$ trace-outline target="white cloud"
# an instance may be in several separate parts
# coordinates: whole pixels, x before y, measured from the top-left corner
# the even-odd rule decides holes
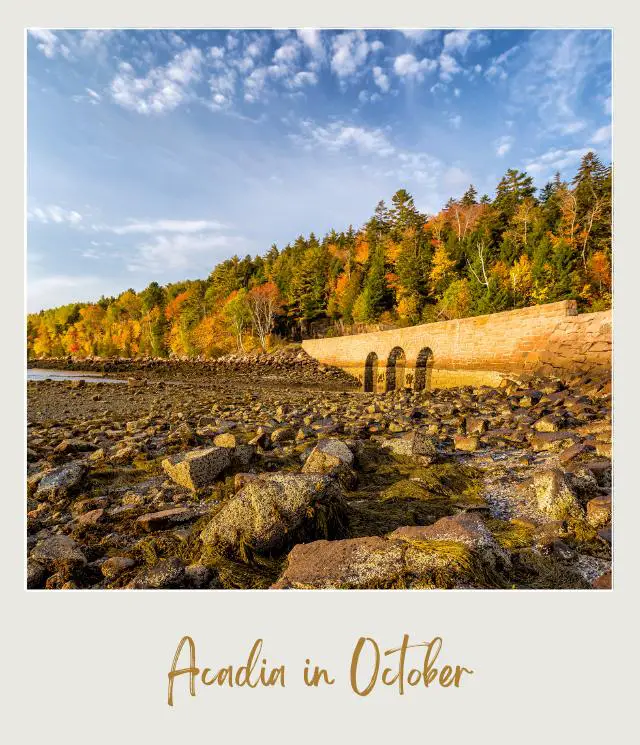
[[[577,164],[580,160],[589,150],[587,147],[580,149],[557,149],[549,151],[537,157],[525,166],[525,170],[537,174],[552,171],[561,170],[573,164]]]
[[[548,128],[548,132],[557,132],[563,135],[568,135],[575,134],[585,129],[586,126],[586,122],[582,120],[570,120],[568,121],[562,121],[551,124]]]
[[[234,236],[207,234],[193,234],[177,233],[169,235],[156,235],[152,241],[137,246],[135,255],[127,265],[128,271],[148,271],[160,273],[177,269],[193,268],[194,264],[204,263],[208,266],[214,266],[222,257],[223,250],[228,249],[243,242],[242,238]]]
[[[384,157],[394,154],[395,149],[381,129],[367,129],[363,127],[350,125],[343,122],[333,122],[324,127],[315,125],[310,120],[302,121],[303,133],[299,135],[291,135],[293,140],[308,149],[318,146],[324,147],[331,151],[337,151],[353,149],[361,153],[373,153]]]
[[[443,41],[443,51],[446,53],[459,53],[464,57],[470,47],[481,48],[491,43],[487,35],[477,31],[467,30],[461,30],[451,31],[445,35]]]
[[[435,204],[439,201],[434,195],[439,188],[444,172],[443,162],[428,153],[404,149],[397,146],[390,140],[387,132],[380,129],[370,129],[341,122],[333,122],[321,127],[310,120],[302,122],[302,134],[290,135],[292,140],[307,150],[312,151],[319,148],[332,152],[357,154],[358,158],[353,160],[353,164],[359,167],[365,175],[365,181],[380,179],[392,184],[416,185],[423,196],[426,190],[430,192],[429,200]],[[342,164],[346,160],[341,158]]]
[[[358,70],[365,62],[370,50],[370,46],[364,31],[359,30],[342,33],[334,37],[332,44],[331,68],[340,79],[347,79],[357,74]]]
[[[450,125],[453,129],[459,130],[461,125],[462,119],[461,115],[455,115],[450,117],[449,117],[448,121]]]
[[[29,220],[46,224],[64,224],[77,225],[82,222],[83,218],[81,214],[74,210],[68,210],[56,205],[49,205],[41,208],[37,207],[32,209],[27,212],[27,216]]]
[[[284,44],[275,51],[273,59],[277,63],[279,62],[287,65],[295,62],[298,57],[300,50],[299,44],[295,40],[291,39]]]
[[[298,29],[297,34],[304,44],[311,52],[315,57],[320,59],[324,57],[324,47],[322,39],[322,35],[320,31],[316,29]]]
[[[390,88],[390,84],[388,76],[384,72],[381,67],[375,66],[372,71],[373,75],[374,82],[379,89],[384,93],[388,92]]]
[[[165,66],[154,68],[143,78],[135,77],[132,66],[128,63],[120,63],[120,74],[113,79],[110,88],[112,99],[123,107],[146,115],[163,113],[175,109],[188,97],[190,84],[200,79],[203,54],[197,47],[190,47],[174,56],[171,62]]]
[[[502,157],[508,153],[511,149],[514,141],[513,137],[509,135],[504,135],[498,139],[495,143],[495,152],[498,157]]]
[[[612,129],[610,124],[605,126],[601,127],[590,137],[590,142],[597,144],[606,143],[611,140],[611,133]]]
[[[420,44],[426,41],[428,41],[436,37],[439,32],[435,30],[419,29],[403,29],[399,31],[410,41],[416,44]]]
[[[450,54],[443,52],[440,56],[438,61],[440,66],[440,78],[446,81],[451,80],[452,76],[462,71],[462,69]]]
[[[471,42],[471,30],[457,30],[446,34],[444,37],[443,44],[444,50],[453,51],[459,51],[463,54],[465,54]]]
[[[62,44],[58,36],[50,30],[44,29],[29,29],[29,35],[40,43],[37,44],[37,49],[43,53],[47,58],[51,59],[55,58],[58,53],[65,57],[70,57],[70,51],[67,45]]]
[[[400,77],[405,77],[409,79],[414,79],[418,81],[422,81],[426,73],[430,72],[437,67],[436,61],[426,58],[419,60],[412,54],[406,53],[397,57],[394,61],[394,71]]]
[[[151,234],[167,232],[168,233],[180,233],[189,234],[222,229],[227,227],[221,223],[215,221],[201,220],[161,220],[145,222],[132,220],[128,223],[120,226],[107,227],[106,229],[119,235],[133,234],[138,233]]]
[[[550,30],[533,32],[523,50],[523,57],[528,60],[510,79],[510,96],[513,102],[537,113],[545,128],[566,126],[581,119],[579,112],[583,109],[584,96],[591,96],[592,92],[589,88],[595,74],[611,75],[611,31],[591,30],[580,30],[564,31]]]
[[[83,51],[92,52],[102,44],[113,32],[110,30],[101,30],[91,29],[84,32],[81,37],[80,46]]]
[[[317,75],[313,72],[307,71],[301,71],[293,75],[295,76],[286,83],[288,87],[299,88],[308,85],[316,85],[318,81]]]
[[[217,108],[222,108],[231,105],[235,93],[237,73],[233,69],[227,68],[221,72],[212,76],[209,81],[209,85],[212,93],[212,98],[213,106]]]
[[[266,87],[266,83],[268,75],[268,70],[264,66],[256,69],[244,80],[244,97],[245,101],[252,103],[256,102],[261,96]]]
[[[484,74],[487,79],[507,80],[508,75],[505,66],[508,61],[519,49],[519,45],[515,45],[491,60],[491,61]]]

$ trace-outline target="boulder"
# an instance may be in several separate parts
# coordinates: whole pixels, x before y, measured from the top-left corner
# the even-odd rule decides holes
[[[235,435],[231,433],[228,432],[216,435],[213,440],[213,444],[218,447],[231,448],[235,448],[238,443]]]
[[[212,485],[224,470],[230,465],[231,461],[228,448],[214,447],[196,449],[162,461],[162,468],[174,482],[195,492],[200,489]]]
[[[234,448],[229,450],[232,462],[233,468],[244,468],[248,467],[255,457],[256,451],[256,446],[249,444],[244,445],[238,445]]]
[[[474,435],[467,435],[455,434],[453,438],[454,440],[454,446],[456,450],[472,452],[476,451],[479,447],[479,438]]]
[[[437,458],[437,450],[434,438],[431,436],[418,431],[411,431],[403,436],[395,438],[391,438],[381,441],[382,448],[397,456],[416,458],[424,465],[434,462]]]
[[[275,589],[325,589],[330,588],[363,589],[387,588],[401,585],[404,572],[404,545],[397,541],[390,541],[380,537],[366,537],[333,541],[321,540],[306,544],[297,544],[289,554],[285,570],[273,587]]]
[[[581,507],[565,473],[559,469],[553,468],[548,470],[540,471],[534,474],[531,482],[538,509],[553,520],[562,520],[573,517],[582,517]]]
[[[577,443],[561,451],[558,456],[558,461],[563,465],[568,463],[577,457],[584,454],[589,450],[588,446],[582,443]]]
[[[311,452],[302,469],[303,473],[335,474],[346,489],[355,486],[356,477],[351,467],[354,461],[354,455],[345,443],[340,440],[332,438],[320,441]]]
[[[204,544],[212,546],[223,554],[247,561],[254,552],[260,554],[280,554],[296,543],[321,538],[339,537],[344,531],[346,523],[346,510],[339,486],[331,476],[303,473],[277,473],[261,476],[249,482],[242,490],[225,502],[220,510],[202,532],[201,537]]]
[[[284,442],[291,441],[295,439],[295,431],[290,427],[281,427],[273,431],[270,439],[273,444],[278,444]]]
[[[79,490],[84,481],[88,469],[86,465],[79,461],[74,461],[51,471],[47,473],[41,478],[36,491],[36,499],[55,501],[55,500],[68,497]]]
[[[556,414],[550,414],[552,415],[547,415],[536,421],[531,427],[538,432],[555,432],[560,431],[563,423],[563,418]]]
[[[601,496],[592,499],[587,503],[586,508],[587,520],[592,527],[597,528],[603,527],[610,522],[612,513],[612,501],[611,496]]]
[[[592,583],[592,588],[597,589],[612,589],[612,573],[610,569],[595,579]]]
[[[40,562],[29,558],[27,561],[27,589],[39,589],[43,587],[48,574],[45,566]]]
[[[193,564],[186,567],[184,571],[184,579],[187,586],[196,589],[201,589],[206,587],[210,583],[213,576],[212,570],[208,567],[202,564]]]
[[[101,565],[100,569],[104,577],[108,579],[113,579],[119,576],[124,572],[134,567],[136,563],[133,559],[126,557],[115,556],[106,559]]]
[[[143,570],[126,586],[130,589],[170,589],[179,587],[183,581],[185,572],[184,568],[180,561],[176,558],[162,559],[151,567]]]
[[[574,444],[579,436],[571,430],[562,430],[555,432],[536,432],[531,436],[530,441],[532,448],[537,451],[560,451]]]
[[[390,534],[388,538],[406,541],[410,546],[406,557],[408,572],[417,577],[428,578],[434,576],[440,576],[439,582],[449,586],[466,579],[471,581],[474,572],[483,570],[509,567],[510,561],[507,552],[501,548],[478,514],[464,512],[452,517],[442,517],[430,526],[409,526],[398,528]],[[461,547],[465,547],[468,551],[462,551],[454,546],[448,548],[446,544],[457,544]],[[439,575],[440,570],[444,571],[444,576]]]
[[[488,429],[487,420],[480,418],[467,416],[465,420],[466,435],[480,434],[484,433]]]
[[[96,449],[96,446],[91,443],[75,438],[69,438],[63,440],[54,448],[54,452],[59,455],[92,451]]]
[[[295,546],[289,554],[284,571],[273,587],[279,589],[382,589],[411,587],[420,588],[444,588],[462,586],[494,586],[502,584],[502,577],[496,570],[496,559],[500,551],[485,527],[481,539],[476,535],[471,539],[472,530],[438,529],[431,534],[446,536],[442,538],[428,537],[429,533],[421,534],[422,528],[400,528],[385,538],[376,536],[332,541],[323,540]]]
[[[77,524],[85,526],[94,526],[98,524],[102,519],[104,515],[105,510],[102,508],[92,510],[88,511],[81,514],[77,517]]]
[[[42,564],[51,572],[59,572],[65,576],[77,570],[84,568],[87,564],[87,560],[83,553],[72,538],[62,535],[47,538],[39,542],[32,551],[30,558]]]
[[[142,515],[136,519],[136,525],[141,531],[150,532],[166,529],[191,520],[196,514],[193,509],[179,507]]]

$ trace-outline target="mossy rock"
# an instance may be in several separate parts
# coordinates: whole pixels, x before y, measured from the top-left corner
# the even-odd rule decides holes
[[[433,494],[426,490],[426,488],[418,482],[410,479],[404,479],[395,483],[383,491],[380,495],[381,500],[398,499],[412,499],[423,500],[432,498]]]
[[[512,551],[532,545],[534,541],[536,533],[536,527],[523,521],[517,520],[506,521],[494,519],[488,519],[485,523],[500,546],[508,551]]]
[[[406,575],[407,584],[416,588],[427,589],[449,589],[462,584],[484,586],[486,581],[482,565],[476,558],[470,548],[459,542],[435,540],[419,541],[406,541],[407,547],[405,555]]]
[[[436,464],[425,467],[412,469],[410,476],[416,480],[426,489],[436,495],[451,498],[479,496],[481,492],[481,471],[471,466],[452,462]]]
[[[519,586],[535,589],[586,589],[591,586],[582,575],[569,564],[552,555],[548,555],[535,548],[523,548],[512,555],[514,570],[514,577]]]
[[[250,563],[255,555],[274,557],[281,555],[297,543],[311,541],[320,538],[338,538],[346,535],[348,518],[345,504],[338,484],[331,476],[283,472],[269,475],[263,475],[249,482],[241,491],[225,502],[201,533],[202,544],[215,547],[223,555],[231,559]]]

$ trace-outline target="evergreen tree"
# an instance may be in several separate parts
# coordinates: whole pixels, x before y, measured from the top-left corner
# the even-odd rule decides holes
[[[461,204],[466,207],[477,204],[477,191],[472,183],[462,197]]]

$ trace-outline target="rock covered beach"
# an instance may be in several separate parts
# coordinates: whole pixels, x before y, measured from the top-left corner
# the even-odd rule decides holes
[[[41,361],[41,367],[103,372],[127,380],[122,384],[76,381],[28,382],[27,463],[27,584],[29,588],[227,588],[607,588],[611,582],[611,380],[578,376],[566,381],[546,378],[504,379],[502,386],[364,395],[344,372],[316,363],[295,347],[268,356],[228,357],[209,363],[117,360]]]

